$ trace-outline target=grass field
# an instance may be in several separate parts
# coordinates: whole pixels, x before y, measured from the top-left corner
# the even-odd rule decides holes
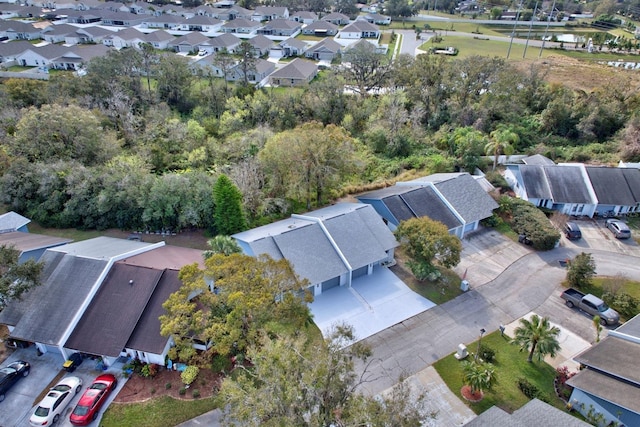
[[[501,336],[499,331],[482,338],[482,344],[491,348],[496,352],[494,363],[497,379],[497,383],[491,391],[485,391],[484,399],[476,403],[468,403],[469,407],[478,414],[483,412],[495,405],[510,413],[526,404],[529,400],[519,389],[516,382],[521,377],[525,378],[539,389],[548,400],[550,404],[564,411],[564,402],[555,395],[553,384],[555,369],[546,363],[535,361],[531,363],[527,362],[527,352],[519,352],[519,347],[509,344],[509,339]],[[463,384],[463,375],[461,363],[452,354],[436,362],[434,366],[451,391],[463,400],[460,391]],[[477,342],[466,343],[470,352],[476,352]]]
[[[509,47],[509,43],[507,42],[488,40],[479,39],[465,37],[451,36],[444,36],[442,42],[436,44],[429,42],[423,44],[420,48],[425,51],[432,47],[443,47],[452,46],[458,49],[459,53],[455,58],[463,58],[475,55],[506,57]],[[525,46],[520,44],[512,43],[510,54],[510,59],[515,60],[522,60]],[[540,47],[529,46],[526,53],[526,58],[531,59],[538,58]],[[550,55],[549,51],[546,48],[542,53],[542,59]]]
[[[216,408],[215,398],[204,399],[189,401],[176,400],[169,397],[162,397],[139,404],[111,404],[105,413],[99,426],[104,427],[137,426],[135,427],[156,427],[173,426],[212,410]]]

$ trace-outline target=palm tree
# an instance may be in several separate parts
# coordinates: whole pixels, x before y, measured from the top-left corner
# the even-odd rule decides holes
[[[206,242],[211,249],[203,252],[203,256],[205,260],[209,258],[215,254],[219,254],[230,255],[234,253],[240,253],[241,249],[235,239],[229,236],[223,235],[218,235],[213,238],[214,239],[210,239]]]
[[[512,343],[519,345],[521,347],[521,351],[526,349],[529,350],[528,362],[532,362],[535,353],[540,361],[546,355],[555,356],[560,349],[560,345],[558,341],[558,336],[560,332],[559,327],[551,326],[548,317],[541,318],[534,314],[529,321],[524,318],[520,319],[520,325],[515,329]]]
[[[468,361],[463,363],[463,367],[464,375],[463,380],[464,384],[470,386],[472,394],[481,393],[485,390],[490,390],[491,388],[497,381],[493,365],[486,363],[480,363]]]
[[[517,134],[508,127],[500,126],[490,134],[490,140],[485,147],[485,154],[494,156],[493,171],[497,165],[498,156],[502,153],[509,155],[513,153],[515,144],[519,143],[519,138]]]

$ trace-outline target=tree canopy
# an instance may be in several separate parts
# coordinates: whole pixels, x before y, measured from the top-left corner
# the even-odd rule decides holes
[[[219,176],[213,188],[214,210],[214,223],[217,234],[230,235],[245,230],[247,227],[242,205],[242,195],[238,189],[225,174]]]
[[[0,245],[0,312],[4,309],[9,301],[14,300],[19,300],[22,295],[35,287],[40,285],[40,276],[43,268],[43,264],[31,259],[19,264],[20,252],[12,247],[4,245]]]
[[[513,343],[521,347],[521,350],[529,350],[527,361],[531,363],[535,355],[539,361],[547,355],[554,357],[560,351],[560,345],[558,341],[558,336],[560,332],[559,328],[551,325],[547,317],[540,318],[538,315],[534,314],[531,319],[521,318],[519,322],[520,324],[514,331]]]

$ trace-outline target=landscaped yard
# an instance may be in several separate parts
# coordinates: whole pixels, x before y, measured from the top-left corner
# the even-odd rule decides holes
[[[170,397],[164,396],[143,403],[133,404],[111,404],[101,420],[100,427],[107,427],[133,426],[140,427],[156,427],[173,426],[212,410],[216,408],[215,398],[200,399],[194,400],[177,400]]]
[[[494,363],[497,383],[491,391],[485,391],[484,399],[476,403],[468,403],[469,407],[478,414],[483,412],[495,405],[510,413],[526,404],[530,399],[523,394],[518,387],[517,382],[519,378],[525,378],[537,387],[548,400],[550,404],[560,409],[565,409],[565,403],[555,395],[553,381],[556,374],[555,369],[546,363],[536,361],[527,363],[527,352],[520,352],[518,347],[509,343],[509,338],[501,336],[499,332],[495,332],[482,338],[482,345],[492,348],[496,353]],[[462,399],[460,391],[463,385],[463,372],[461,364],[452,354],[435,363],[434,367],[453,393]],[[473,358],[478,344],[474,342],[466,344],[470,354],[467,359]]]

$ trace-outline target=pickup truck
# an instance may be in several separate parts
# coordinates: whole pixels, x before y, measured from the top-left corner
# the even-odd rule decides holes
[[[561,294],[561,298],[565,300],[566,305],[571,308],[576,307],[593,316],[597,315],[601,318],[600,322],[603,326],[610,325],[616,325],[619,321],[619,314],[614,310],[608,307],[606,303],[599,298],[591,294],[585,294],[573,288],[569,288]]]

